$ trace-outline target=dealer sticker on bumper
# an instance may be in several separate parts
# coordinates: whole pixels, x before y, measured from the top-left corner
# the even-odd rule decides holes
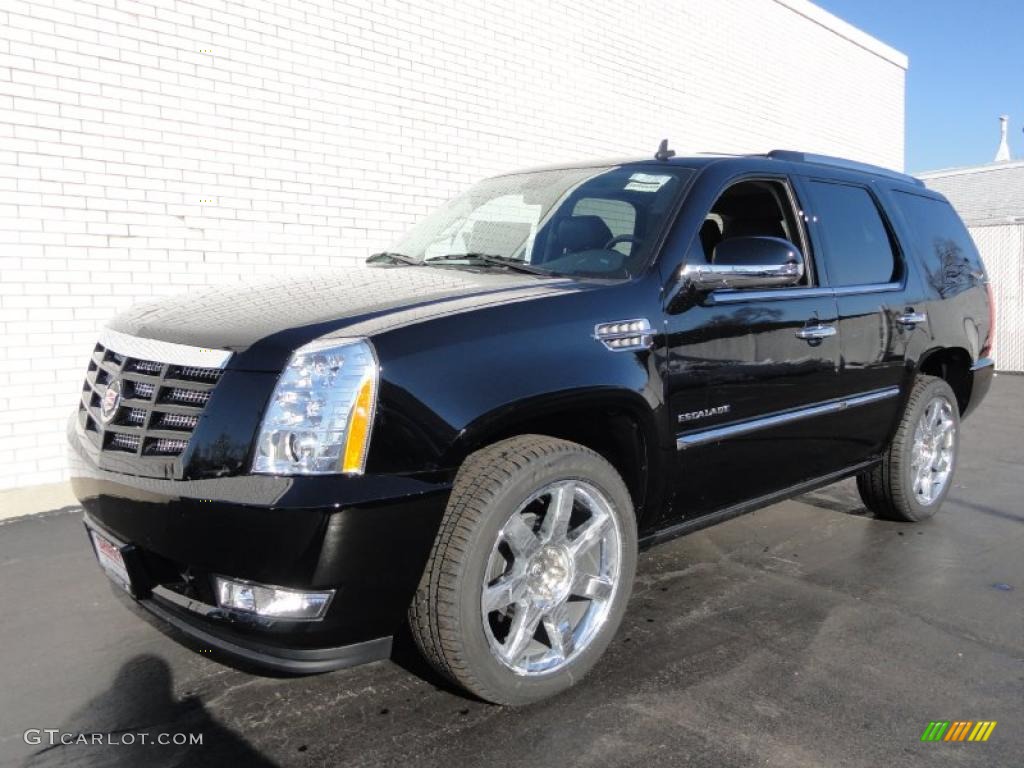
[[[131,581],[119,547],[95,531],[89,530],[98,561],[110,577],[130,592],[130,585]]]

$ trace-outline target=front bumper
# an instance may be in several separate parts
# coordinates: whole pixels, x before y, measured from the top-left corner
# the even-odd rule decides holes
[[[450,484],[405,477],[296,477],[240,476],[191,481],[169,480],[122,475],[99,469],[80,448],[73,426],[69,429],[72,487],[86,512],[85,524],[120,545],[131,579],[131,594],[137,604],[191,636],[198,643],[255,664],[287,672],[317,672],[386,657],[390,650],[390,638],[402,623],[428,558],[450,490]],[[277,620],[229,612],[217,608],[211,580],[214,574],[295,589],[335,589],[335,595],[323,619],[314,621]]]

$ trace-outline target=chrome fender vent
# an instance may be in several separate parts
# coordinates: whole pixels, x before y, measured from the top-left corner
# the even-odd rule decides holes
[[[595,326],[594,338],[603,343],[610,351],[633,351],[647,349],[653,345],[653,334],[650,323],[646,318],[636,319],[602,323]]]

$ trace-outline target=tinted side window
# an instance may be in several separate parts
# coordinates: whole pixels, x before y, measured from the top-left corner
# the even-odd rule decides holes
[[[882,219],[872,195],[863,187],[835,183],[812,181],[810,185],[815,206],[813,213],[818,221],[818,229],[824,240],[826,268],[831,286],[841,286],[889,283],[899,278],[899,264],[889,231]]]
[[[964,224],[948,202],[909,193],[897,191],[894,195],[897,206],[909,223],[919,250],[923,258],[927,280],[941,296],[951,295],[984,280],[984,268],[977,250]]]

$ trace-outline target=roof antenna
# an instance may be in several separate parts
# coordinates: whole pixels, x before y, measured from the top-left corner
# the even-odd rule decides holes
[[[668,139],[666,138],[661,141],[658,149],[654,156],[657,161],[667,161],[676,154],[674,150],[668,148]]]

